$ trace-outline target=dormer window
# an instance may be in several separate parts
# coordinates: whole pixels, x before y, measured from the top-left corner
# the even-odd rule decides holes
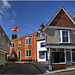
[[[58,37],[59,43],[70,43],[70,31],[64,30],[59,30],[58,33]]]

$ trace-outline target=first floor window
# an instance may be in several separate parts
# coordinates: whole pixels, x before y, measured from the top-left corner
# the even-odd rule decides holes
[[[14,42],[11,42],[11,48],[14,48]]]
[[[41,47],[45,47],[45,42],[42,42],[41,45]]]
[[[21,46],[21,42],[19,40],[18,45],[19,48]]]
[[[52,52],[52,63],[56,63],[65,62],[65,57],[64,52]]]
[[[26,45],[32,44],[31,43],[31,37],[27,37],[25,43],[26,41]]]
[[[43,52],[39,52],[39,57],[40,59],[44,59],[45,57],[45,53]]]
[[[31,50],[26,50],[26,57],[31,57]]]
[[[58,39],[60,43],[70,43],[70,31],[66,30],[59,30],[58,33]]]

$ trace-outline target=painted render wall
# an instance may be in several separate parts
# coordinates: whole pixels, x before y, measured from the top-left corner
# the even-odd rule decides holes
[[[0,65],[4,64],[3,63],[3,55],[4,54],[0,53]]]
[[[45,47],[41,47],[41,43],[46,41],[45,40],[42,40],[42,41],[37,41],[37,60],[39,62],[39,61],[46,61],[46,58],[45,59],[41,59],[39,58],[39,51],[47,51],[47,49]],[[45,56],[47,56],[45,55]],[[45,53],[46,54],[46,53]]]
[[[52,43],[58,44],[58,33],[57,29],[53,29],[49,28],[45,30],[47,31],[44,32],[44,34],[46,38],[46,44],[54,44]]]
[[[44,34],[46,38],[46,44],[59,44],[58,39],[58,30],[53,28],[47,28],[44,33]],[[70,32],[71,44],[75,44],[75,30],[71,30]]]

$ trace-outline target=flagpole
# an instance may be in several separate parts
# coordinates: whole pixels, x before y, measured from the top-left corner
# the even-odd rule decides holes
[[[19,29],[18,31],[18,47],[19,47]],[[18,59],[19,61],[19,56]],[[19,48],[18,48],[18,49],[19,49]]]

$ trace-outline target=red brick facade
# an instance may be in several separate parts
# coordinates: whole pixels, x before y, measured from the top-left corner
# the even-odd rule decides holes
[[[11,40],[11,42],[14,41],[15,42],[14,47],[15,48],[11,48],[11,45],[10,47],[10,51],[8,56],[8,60],[17,60],[18,58],[18,51],[20,48],[21,52],[21,60],[35,60],[35,49],[36,51],[36,58],[37,60],[37,52],[36,48],[37,50],[37,42],[36,41],[37,37],[37,33],[32,33],[34,34],[31,34],[21,37],[18,39],[18,38],[16,39]],[[31,57],[25,57],[25,51],[29,49],[31,49]],[[26,42],[25,38],[27,37],[31,37],[31,45],[27,45],[25,44]],[[15,51],[15,54],[14,58],[11,58],[10,55],[12,51]],[[19,48],[18,45],[18,40],[21,42],[21,46]]]

